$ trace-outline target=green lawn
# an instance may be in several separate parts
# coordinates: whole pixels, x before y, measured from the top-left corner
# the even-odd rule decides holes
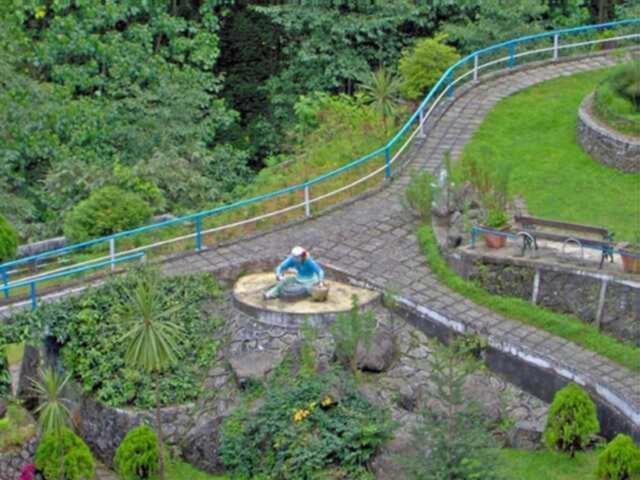
[[[512,166],[511,193],[521,194],[525,198],[530,213],[537,216],[607,227],[616,233],[616,240],[634,240],[634,232],[640,230],[640,174],[628,174],[604,166],[586,154],[576,142],[577,109],[582,100],[611,69],[605,69],[552,80],[522,91],[500,102],[487,116],[462,154],[489,163],[498,168]]]
[[[187,463],[180,461],[176,461],[170,468],[166,475],[168,480],[229,480],[229,477],[225,476],[220,476],[210,475],[195,468]]]
[[[499,454],[500,462],[500,473],[509,480],[585,480],[593,478],[597,463],[597,452],[593,451],[577,453],[576,457],[572,459],[566,455],[544,450],[532,452],[512,449],[502,449]]]

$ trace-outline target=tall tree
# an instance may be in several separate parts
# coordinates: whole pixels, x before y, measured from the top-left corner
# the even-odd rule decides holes
[[[167,308],[157,286],[157,273],[147,271],[133,291],[127,293],[126,312],[124,318],[130,327],[123,339],[128,345],[124,360],[131,366],[155,377],[155,383],[156,407],[155,411],[159,448],[159,479],[164,480],[165,475],[164,442],[160,412],[161,403],[160,390],[160,375],[166,370],[177,363],[180,352],[179,341],[182,334],[182,328],[176,323],[172,321],[172,316],[181,307],[177,306]]]

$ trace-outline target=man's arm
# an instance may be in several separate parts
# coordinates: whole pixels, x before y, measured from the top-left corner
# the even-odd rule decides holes
[[[293,267],[293,257],[289,256],[277,267],[276,272],[276,276],[279,280],[283,275],[283,272],[287,270],[288,269]]]
[[[324,271],[320,266],[315,260],[311,259],[314,272],[319,277],[319,281],[323,281],[324,279]]]

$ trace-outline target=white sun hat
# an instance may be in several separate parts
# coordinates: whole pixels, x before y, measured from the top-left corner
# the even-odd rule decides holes
[[[306,252],[304,248],[300,246],[294,246],[291,251],[291,255],[295,257],[299,257],[303,255]]]

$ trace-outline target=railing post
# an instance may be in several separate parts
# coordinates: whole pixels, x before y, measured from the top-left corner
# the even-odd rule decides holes
[[[474,57],[474,62],[473,77],[473,81],[476,82],[478,81],[479,65],[479,58],[478,54],[475,54]]]
[[[9,278],[7,271],[3,268],[1,270],[0,268],[0,273],[2,280],[4,288],[5,286],[4,292],[4,296],[5,298],[9,298],[10,294],[10,289],[6,288],[8,284]]]
[[[36,282],[34,281],[30,283],[30,289],[31,305],[32,311],[36,310],[37,306],[36,287]]]
[[[115,270],[116,263],[115,265],[116,251],[115,240],[116,239],[112,238],[109,241],[109,248],[111,264],[111,271]]]
[[[448,97],[452,97],[454,92],[454,88],[452,84],[453,80],[453,71],[448,74],[447,79],[447,95]]]
[[[419,113],[419,118],[418,116],[419,122],[419,129],[418,138],[423,138],[426,136],[425,129],[425,114],[424,109],[421,109]]]
[[[392,175],[391,164],[391,159],[390,148],[391,147],[387,146],[384,151],[385,157],[385,178],[390,179]]]
[[[516,60],[515,56],[516,44],[514,43],[510,43],[508,49],[509,55],[508,66],[509,68],[513,68],[515,66]]]
[[[472,227],[471,232],[471,243],[470,248],[475,248],[476,240],[478,232],[477,231],[476,227]]]
[[[559,36],[560,35],[556,34],[553,37],[554,44],[553,47],[553,60],[557,60],[559,57]]]
[[[202,222],[201,217],[197,217],[195,221],[196,237],[196,251],[201,251],[202,249]]]
[[[312,217],[311,216],[310,193],[309,184],[305,184],[304,189],[304,196],[305,212],[305,216],[308,218]]]

